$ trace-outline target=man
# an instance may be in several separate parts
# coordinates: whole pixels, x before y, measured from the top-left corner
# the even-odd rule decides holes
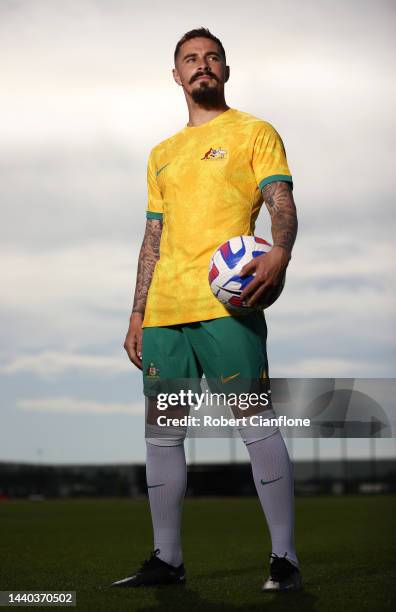
[[[173,77],[185,94],[190,120],[183,129],[154,148],[148,161],[148,204],[146,229],[139,257],[134,303],[124,347],[133,363],[144,372],[144,393],[149,399],[146,433],[148,490],[154,535],[154,552],[135,574],[116,582],[111,586],[128,587],[168,583],[183,584],[185,580],[180,534],[181,512],[186,483],[184,444],[185,430],[176,427],[168,429],[165,438],[156,420],[155,398],[159,383],[184,380],[199,381],[203,374],[222,388],[233,378],[256,380],[267,379],[266,324],[262,310],[248,311],[248,315],[234,316],[211,293],[207,277],[210,256],[219,245],[233,236],[253,234],[255,221],[264,200],[271,217],[274,246],[270,253],[257,257],[243,268],[242,276],[255,275],[242,292],[245,305],[258,307],[264,296],[279,285],[289,262],[297,230],[297,216],[292,194],[292,181],[282,141],[272,125],[250,115],[228,107],[224,97],[224,86],[230,76],[222,43],[206,29],[199,28],[184,35],[176,46]],[[298,590],[301,586],[299,564],[294,547],[294,507],[292,470],[286,446],[278,428],[273,427],[257,433],[247,426],[239,429],[250,456],[255,484],[271,535],[270,574],[263,587],[265,591]],[[274,415],[270,405],[269,410],[249,408],[246,414]]]

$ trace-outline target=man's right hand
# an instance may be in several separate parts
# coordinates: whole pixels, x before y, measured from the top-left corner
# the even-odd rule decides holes
[[[129,328],[124,343],[124,347],[130,359],[135,366],[142,370],[142,330],[143,314],[135,312],[131,315]]]

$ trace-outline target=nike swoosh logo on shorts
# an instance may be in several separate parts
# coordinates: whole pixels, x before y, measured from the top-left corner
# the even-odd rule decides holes
[[[240,372],[237,373],[226,377],[221,376],[221,383],[223,383],[223,384],[239,376]]]
[[[148,485],[148,489],[150,488],[154,488],[162,486],[166,485],[164,484],[166,483],[162,483],[160,484],[152,485]]]

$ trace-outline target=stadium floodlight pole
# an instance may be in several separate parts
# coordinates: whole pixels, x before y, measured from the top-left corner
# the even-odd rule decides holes
[[[347,445],[347,438],[344,434],[340,439],[341,447],[341,452],[343,471],[344,489],[348,494],[349,482],[348,458]],[[343,433],[345,433],[345,429]]]
[[[290,430],[287,440],[288,440],[288,445],[287,443],[289,454],[290,455],[292,462],[294,458],[294,430],[293,426]]]
[[[193,434],[189,439],[189,457],[190,461],[189,462],[190,464],[195,465],[196,461],[196,453],[195,438]]]
[[[312,441],[313,439],[313,451],[314,473],[314,477],[315,481],[319,481],[320,477],[320,439],[319,435],[314,435]]]
[[[369,440],[369,450],[370,470],[370,474],[372,482],[375,483],[377,479],[376,466],[376,440],[375,433],[372,433]]]
[[[229,441],[230,461],[232,464],[236,463],[236,440],[233,434],[231,431]]]

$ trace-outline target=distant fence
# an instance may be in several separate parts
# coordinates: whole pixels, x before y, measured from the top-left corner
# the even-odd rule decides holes
[[[94,497],[132,497],[146,495],[147,491],[144,465],[40,465],[0,462],[0,499],[15,498],[27,498],[38,499],[43,498]],[[396,463],[391,460],[378,460],[374,463],[366,460],[350,460],[346,462],[333,460],[323,460],[319,463],[311,461],[294,461],[295,489],[296,495],[341,494],[372,494],[396,492]],[[189,467],[187,496],[248,496],[256,493],[249,463],[217,463],[215,464],[194,464]]]

